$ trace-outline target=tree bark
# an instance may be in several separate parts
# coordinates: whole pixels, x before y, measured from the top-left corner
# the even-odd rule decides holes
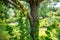
[[[36,32],[34,28],[36,28],[35,24],[38,20],[38,8],[36,4],[37,3],[32,3],[34,4],[30,4],[30,7],[31,13],[30,13],[33,18],[32,22],[30,19],[30,23],[31,33],[30,34],[33,40],[35,40],[35,34]]]

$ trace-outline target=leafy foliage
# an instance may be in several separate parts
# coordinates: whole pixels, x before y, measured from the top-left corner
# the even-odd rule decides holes
[[[23,13],[22,10],[19,10],[14,7],[11,4],[10,6],[7,6],[2,2],[0,3],[0,40],[32,40],[31,36],[30,36],[30,32],[31,30],[30,30],[30,23],[28,19],[27,16],[24,16],[27,15],[27,11],[30,13],[30,8],[28,3],[21,2],[24,5],[24,8],[23,9],[25,9],[26,7],[27,11],[25,10],[25,12]],[[35,35],[35,37],[38,34],[39,35],[39,40],[60,40],[60,9],[49,8],[47,7],[49,5],[50,1],[47,2],[47,0],[46,0],[40,4],[40,6],[39,6],[39,11],[38,12],[39,12],[39,20],[38,20],[39,22],[35,23],[35,26],[38,26],[38,29],[35,28],[35,30],[37,31]],[[57,0],[55,0],[55,3]],[[37,37],[35,38],[37,40]],[[55,12],[54,10],[56,10]],[[38,25],[36,25],[37,23]],[[26,14],[24,15],[24,14]],[[38,32],[40,32],[38,33]]]

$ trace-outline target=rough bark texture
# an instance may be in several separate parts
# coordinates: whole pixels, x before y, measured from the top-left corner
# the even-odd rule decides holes
[[[30,34],[32,38],[32,40],[38,40],[40,39],[35,39],[36,37],[35,35],[36,33],[35,27],[37,30],[38,28],[36,24],[39,24],[37,23],[38,19],[38,4],[42,1],[44,0],[30,0],[29,2],[31,11],[30,14],[32,16],[33,20],[30,19],[30,23],[31,33]]]
[[[31,33],[30,34],[33,40],[35,40],[35,36],[34,36],[36,31],[34,30],[35,26],[36,21],[37,23],[38,17],[38,9],[37,5],[34,1],[30,3],[30,5],[31,13],[30,13],[33,18],[32,22],[31,20],[30,23]]]
[[[34,40],[36,40],[34,38],[35,32],[34,27],[35,29],[35,23],[37,22],[38,18],[37,6],[35,5],[31,7],[31,14],[33,18],[33,19],[32,23],[30,20],[30,24],[31,28],[30,26],[31,30],[31,33],[30,33],[33,39]]]

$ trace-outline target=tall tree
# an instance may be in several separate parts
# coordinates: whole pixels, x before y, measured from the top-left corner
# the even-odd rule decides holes
[[[35,36],[34,35],[35,35],[36,31],[34,31],[34,29],[35,27],[38,28],[35,26],[35,24],[37,22],[39,17],[38,17],[38,5],[39,5],[39,3],[41,3],[43,0],[0,0],[0,1],[3,1],[6,4],[9,3],[15,6],[17,9],[22,9],[24,13],[26,11],[27,11],[26,8],[24,8],[24,5],[22,5],[19,1],[24,1],[30,4],[30,14],[28,12],[26,12],[26,14],[25,14],[28,18],[30,22],[31,33],[30,34],[33,40],[39,40],[39,39],[35,39]],[[27,14],[27,15],[26,14]]]

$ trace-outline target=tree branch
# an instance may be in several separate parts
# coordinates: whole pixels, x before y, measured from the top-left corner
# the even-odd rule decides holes
[[[33,21],[33,17],[30,15],[26,9],[27,8],[22,8],[24,7],[21,3],[16,0],[8,1],[10,0],[4,0],[4,2],[12,4],[13,6],[20,10],[22,9],[23,14],[26,10],[27,11],[27,15],[26,16],[30,19],[28,20]],[[24,13],[24,15],[25,15],[25,14]]]

